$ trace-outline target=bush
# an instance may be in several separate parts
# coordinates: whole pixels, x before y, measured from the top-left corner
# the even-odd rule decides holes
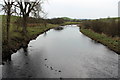
[[[92,29],[94,31],[98,33],[104,33],[110,36],[114,37],[115,36],[119,36],[120,38],[120,31],[119,33],[120,28],[119,24],[120,26],[120,21],[117,19],[116,18],[110,19],[112,18],[108,19],[104,20],[106,19],[101,19],[97,20],[99,19],[95,20],[88,20],[83,22],[83,24],[86,26],[84,28],[88,29]]]
[[[60,18],[55,18],[51,19],[47,19],[47,23],[54,24],[60,24],[64,23],[64,19]]]

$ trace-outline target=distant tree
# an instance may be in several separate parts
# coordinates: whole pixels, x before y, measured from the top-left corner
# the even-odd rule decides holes
[[[60,24],[64,23],[64,19],[62,18],[55,18],[51,19],[48,19],[47,22],[51,24]]]

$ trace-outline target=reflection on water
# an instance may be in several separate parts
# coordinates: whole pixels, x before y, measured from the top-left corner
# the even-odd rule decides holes
[[[46,32],[42,33],[45,35],[43,36],[47,36],[47,33]]]
[[[26,78],[110,78],[117,77],[118,75],[118,55],[114,52],[110,50],[103,45],[99,43],[96,43],[92,40],[81,33],[76,25],[71,25],[73,26],[64,26],[64,29],[60,31],[55,31],[57,30],[52,29],[37,37],[36,40],[32,40],[28,45],[28,53],[26,57],[23,49],[20,50],[16,53],[12,55],[12,64],[7,64],[3,66],[3,77],[14,77],[21,78],[19,77]]]

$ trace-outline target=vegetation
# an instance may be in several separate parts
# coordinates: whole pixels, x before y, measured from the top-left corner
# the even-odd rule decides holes
[[[33,22],[33,23],[28,23],[27,31],[28,31],[25,35],[22,31],[22,27],[20,24],[18,28],[18,24],[16,23],[20,18],[21,17],[13,16],[11,18],[10,28],[9,45],[10,45],[8,48],[8,44],[5,42],[7,41],[6,36],[7,36],[6,31],[6,25],[4,21],[6,21],[6,16],[2,16],[3,21],[2,19],[3,25],[2,24],[3,28],[3,37],[2,44],[3,42],[2,47],[3,47],[2,52],[2,57],[3,61],[6,61],[10,55],[11,54],[15,52],[22,47],[25,49],[30,40],[36,38],[39,34],[43,33],[48,30],[55,27],[58,27],[58,25],[49,24],[48,23],[46,27],[44,24],[38,23]],[[31,24],[35,25],[33,26],[31,26]],[[35,21],[36,21],[35,17],[34,20]]]
[[[108,36],[104,34],[101,34],[97,33],[90,29],[81,29],[81,32],[84,33],[84,34],[92,39],[105,45],[112,50],[118,53],[120,53],[120,44],[119,46],[120,42],[120,38],[119,37],[115,37],[113,38]]]
[[[12,9],[14,2],[12,1],[8,1],[4,0],[5,5],[3,5],[2,11],[3,9],[6,14],[7,14],[6,19],[7,17],[6,24],[6,31],[7,37],[6,35],[7,41],[6,42],[8,45],[9,41],[9,32],[10,24],[11,16],[13,12]]]
[[[18,0],[16,3],[16,5],[13,5],[20,10],[18,11],[20,12],[16,12],[20,15],[22,15],[23,19],[22,17],[23,21],[23,26],[22,24],[23,28],[23,32],[26,33],[27,31],[26,27],[27,29],[27,21],[28,19],[26,18],[29,18],[31,12],[33,15],[34,16],[36,16],[34,17],[39,16],[39,11],[40,13],[41,9],[42,0],[37,0],[33,2],[27,1],[28,2],[24,1],[19,0],[21,1]],[[37,14],[38,14],[38,15],[37,16]]]
[[[74,19],[67,17],[62,17],[63,20],[67,22],[81,22],[81,20],[79,19]]]
[[[6,22],[5,22],[7,18],[6,17],[8,16],[4,15],[1,15],[2,19],[3,26],[2,24],[3,30],[3,37],[2,44],[3,42],[2,46],[3,48],[2,53],[2,57],[3,61],[5,61],[9,58],[11,54],[15,52],[22,47],[24,50],[25,52],[27,47],[27,46],[30,40],[36,38],[39,34],[43,33],[52,28],[59,29],[61,30],[61,28],[57,26],[62,25],[78,24],[80,22],[66,22],[62,19],[58,18],[54,19],[56,18],[52,19],[47,19],[37,18],[29,17],[27,21],[27,33],[23,33],[23,28],[22,24],[23,18],[18,16],[11,16],[9,34],[10,34],[9,37],[9,47],[8,44],[5,42],[7,42],[7,38],[5,37],[7,37],[6,28],[7,30],[6,26]],[[58,28],[55,28],[56,27]]]
[[[46,19],[47,23],[54,24],[61,24],[65,22],[64,19],[60,18],[55,18],[51,19]]]
[[[34,26],[33,23],[38,24],[43,24],[48,23],[49,24],[53,24],[66,25],[79,24],[80,24],[80,22],[76,22],[66,21],[64,19],[60,18],[55,18],[49,19],[37,18],[29,17],[28,21],[29,25],[30,26]],[[15,23],[19,24],[18,25],[22,24],[22,18],[19,18]]]
[[[0,63],[2,63],[2,26],[0,26]],[[2,17],[0,15],[0,25],[2,25],[2,21],[1,23],[2,20]]]
[[[118,53],[120,53],[120,44],[119,46],[120,42],[120,35],[118,31],[120,30],[120,27],[118,25],[120,24],[119,19],[120,18],[108,18],[106,19],[92,20],[88,20],[84,21],[81,25],[81,27],[80,31],[84,34],[96,41],[101,43],[105,45],[109,48]]]
[[[57,26],[62,25],[78,24],[81,22],[67,22],[60,18],[48,19],[39,18],[29,17],[27,21],[27,28],[26,26],[27,33],[23,33],[23,26],[22,21],[23,23],[23,18],[18,16],[11,16],[9,32],[10,36],[9,34],[9,47],[7,43],[6,44],[7,40],[7,34],[6,29],[7,29],[6,25],[6,21],[7,17],[6,19],[7,16],[5,15],[0,16],[2,17],[3,26],[2,24],[3,30],[3,38],[2,42],[3,48],[2,55],[3,61],[6,61],[8,57],[9,58],[11,54],[15,52],[22,47],[24,50],[25,51],[26,51],[27,45],[31,39],[32,39],[36,38],[39,34],[43,33],[52,28],[61,30],[61,28]],[[58,28],[55,28],[56,27]]]
[[[3,29],[3,34],[1,35],[5,36],[3,38],[2,44],[3,42],[3,52],[2,52],[3,54],[2,55],[4,60],[5,57],[9,59],[7,60],[11,60],[11,54],[17,50],[13,50],[16,49],[12,47],[19,45],[20,43],[19,41],[16,40],[24,41],[26,43],[27,40],[29,40],[29,37],[33,34],[30,32],[26,30],[30,30],[29,29],[29,28],[27,29],[28,25],[27,27],[28,21],[30,14],[35,17],[38,17],[38,19],[40,15],[39,14],[43,12],[41,6],[42,2],[43,4],[42,0],[40,0],[32,1],[32,2],[28,0],[29,1],[23,1],[19,0],[13,1],[15,0],[4,0],[4,2],[5,3],[1,4],[0,5],[2,5],[2,10],[5,12],[6,16],[3,16],[2,20],[3,19],[2,23],[3,21],[4,25],[2,25]],[[23,26],[19,28],[18,24],[17,27],[16,29],[18,30],[15,30],[16,25],[13,24],[16,22],[12,22],[14,21],[14,17],[13,20],[11,20],[11,16],[13,15],[14,12],[14,15],[20,16],[22,20],[21,19],[21,24],[23,24],[19,26]],[[46,24],[44,30],[49,29],[47,28],[51,28],[46,26]],[[24,45],[26,49],[26,44],[25,46],[23,42],[22,44],[24,48]],[[19,42],[19,43],[16,44],[15,41]],[[42,31],[43,31],[43,29],[39,30]],[[14,41],[14,42],[12,41],[13,39]],[[40,31],[35,31],[38,32]],[[33,30],[32,32],[34,32]],[[22,36],[22,40],[21,38]],[[20,34],[21,33],[23,34]],[[14,44],[11,44],[12,43]]]
[[[80,24],[80,22],[65,22],[61,25],[73,25]]]
[[[101,19],[97,20],[99,19],[95,20],[88,20],[83,22],[84,28],[87,29],[91,29],[98,33],[103,33],[107,35],[112,37],[119,36],[120,37],[119,31],[120,29],[118,26],[118,22],[119,24],[120,22],[118,19],[120,18],[109,18],[105,19]]]

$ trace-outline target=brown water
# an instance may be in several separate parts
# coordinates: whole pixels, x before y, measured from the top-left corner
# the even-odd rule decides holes
[[[10,63],[6,63],[6,64],[2,66],[3,73],[3,77],[6,78],[61,78],[107,78],[114,78],[118,76],[118,55],[114,52],[107,48],[103,45],[95,42],[81,33],[76,25],[67,25],[69,26],[64,26],[64,29],[60,31],[55,31],[57,30],[52,29],[45,33],[37,37],[36,40],[31,40],[29,44],[28,45],[28,53],[25,53],[22,48],[12,55],[12,62]]]

